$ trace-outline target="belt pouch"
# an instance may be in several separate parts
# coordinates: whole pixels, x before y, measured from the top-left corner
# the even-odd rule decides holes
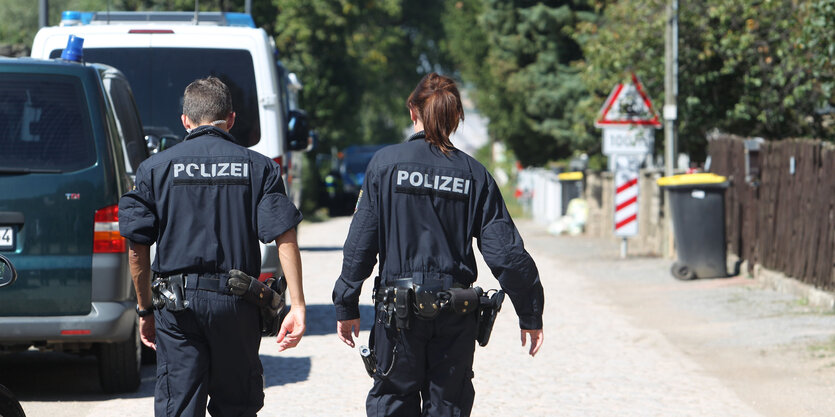
[[[439,294],[444,290],[444,285],[442,281],[436,281],[428,282],[424,281],[422,284],[415,286],[415,305],[418,316],[424,319],[433,319],[440,313]]]
[[[472,288],[461,289],[457,288],[452,288],[448,290],[450,298],[448,303],[454,313],[463,315],[471,313],[477,309],[479,304],[479,296],[476,290]]]

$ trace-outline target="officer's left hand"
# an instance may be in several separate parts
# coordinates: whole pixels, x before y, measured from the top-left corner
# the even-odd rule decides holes
[[[279,345],[279,352],[292,348],[297,346],[301,339],[306,329],[306,311],[304,306],[297,306],[293,305],[283,321],[277,337],[277,342]]]
[[[526,342],[526,335],[529,335],[530,339],[530,349],[529,353],[532,357],[535,356],[541,347],[544,341],[544,335],[542,329],[533,330],[529,330],[521,329],[521,338],[522,346],[525,346]]]

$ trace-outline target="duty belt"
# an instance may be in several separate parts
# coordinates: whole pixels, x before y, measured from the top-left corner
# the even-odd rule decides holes
[[[485,346],[489,340],[495,318],[501,308],[505,293],[501,290],[491,290],[485,291],[478,287],[455,285],[451,288],[444,288],[435,282],[416,284],[409,278],[395,280],[394,286],[380,286],[375,288],[373,295],[377,311],[377,320],[388,328],[409,329],[413,317],[424,319],[433,319],[445,309],[460,315],[476,313],[478,326],[477,341],[481,346]]]
[[[381,286],[374,289],[373,295],[373,302],[386,302],[387,295],[387,291],[390,289],[399,288],[396,286]],[[473,288],[469,285],[457,283],[453,283],[451,288],[458,289],[462,289]],[[443,291],[448,291],[447,289]]]
[[[163,276],[158,275],[152,284],[152,295],[154,307],[160,309],[164,307],[168,310],[174,312],[181,311],[187,308],[189,303],[185,296],[185,289],[188,288],[211,291],[221,293],[232,294],[226,287],[226,282],[229,278],[229,274],[214,274],[182,273]]]
[[[172,278],[181,277],[183,281],[183,287],[187,288],[224,293],[230,293],[226,286],[226,282],[229,278],[229,274],[207,273],[184,273],[162,276],[157,276],[158,279],[169,280]]]
[[[479,304],[479,289],[460,284],[455,285],[451,288],[445,288],[442,281],[431,281],[415,284],[411,278],[401,278],[394,281],[394,286],[382,286],[375,288],[373,295],[374,301],[379,304],[380,316],[389,328],[394,325],[399,329],[410,328],[412,318],[433,319],[444,310],[450,310],[456,314],[469,314],[475,312]]]

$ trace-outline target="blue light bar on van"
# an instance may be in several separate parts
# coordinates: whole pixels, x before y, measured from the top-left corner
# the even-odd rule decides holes
[[[60,26],[70,26],[85,25],[93,23],[117,24],[146,22],[183,23],[194,23],[194,13],[190,12],[84,12],[67,10],[63,12]],[[220,26],[256,27],[254,21],[251,16],[245,13],[222,12],[199,12],[198,17],[199,24],[212,24]]]
[[[226,12],[225,15],[228,26],[236,26],[249,27],[256,28],[253,18],[249,15],[245,13],[240,13]]]
[[[60,26],[75,26],[87,24],[91,22],[93,16],[93,12],[84,12],[68,10],[62,12]]]

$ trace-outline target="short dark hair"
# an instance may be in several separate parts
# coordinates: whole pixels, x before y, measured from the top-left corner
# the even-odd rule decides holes
[[[218,120],[224,120],[233,110],[230,89],[218,78],[210,75],[209,77],[196,80],[187,86],[184,93],[183,104],[183,113],[193,122],[197,123]]]

